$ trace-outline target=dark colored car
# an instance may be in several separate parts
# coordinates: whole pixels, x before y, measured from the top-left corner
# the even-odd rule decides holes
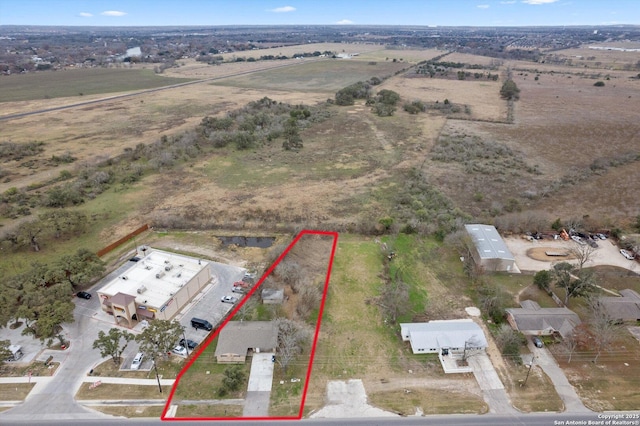
[[[87,299],[87,300],[92,298],[90,297],[92,297],[90,293],[82,291],[81,291],[77,293],[76,292],[76,296],[80,298]]]
[[[199,344],[194,341],[189,339],[187,339],[185,343],[185,339],[184,338],[179,341],[179,345],[184,347],[185,346],[186,346],[191,350],[197,347],[198,345]]]
[[[539,337],[535,337],[535,335],[532,339],[533,344],[538,348],[542,348],[543,347],[543,343],[541,339]]]

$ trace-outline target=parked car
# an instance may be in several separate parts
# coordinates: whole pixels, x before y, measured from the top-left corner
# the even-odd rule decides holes
[[[244,288],[237,286],[239,287],[234,286],[231,291],[235,293],[243,294],[245,293],[245,289]]]
[[[134,370],[138,370],[140,367],[142,363],[143,357],[144,359],[144,354],[140,352],[138,353],[137,353],[133,360],[130,368]]]
[[[76,293],[76,296],[80,298],[87,299],[87,300],[92,298],[90,297],[92,297],[90,293],[84,291],[80,291]]]
[[[183,346],[177,346],[173,348],[171,352],[174,354],[185,357],[187,356],[187,349]]]
[[[620,249],[620,253],[627,259],[629,260],[633,260],[635,257],[628,251],[624,249]]]
[[[608,239],[607,238],[604,234],[600,233],[597,234],[597,235],[599,239],[604,240]]]
[[[599,247],[596,241],[595,240],[590,238],[591,239],[587,239],[587,243],[592,247],[594,248],[598,248]]]
[[[571,239],[577,243],[581,245],[585,245],[586,244],[584,240],[579,236],[575,235],[571,236]]]
[[[210,332],[213,328],[212,324],[209,321],[202,319],[194,317],[191,320],[191,324],[196,330],[200,329],[204,329]]]
[[[238,300],[238,298],[233,296],[224,296],[221,298],[221,302],[225,303],[229,303],[233,304],[237,302]]]
[[[539,337],[535,336],[531,338],[534,345],[538,348],[542,348],[543,347],[543,343],[542,341]]]
[[[198,345],[199,344],[194,341],[189,339],[185,340],[184,338],[182,339],[180,339],[179,344],[181,346],[185,346],[192,350],[193,349],[197,347]]]

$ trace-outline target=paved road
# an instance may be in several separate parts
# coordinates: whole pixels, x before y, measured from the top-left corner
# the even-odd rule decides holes
[[[540,366],[552,382],[558,394],[564,403],[566,412],[575,413],[591,413],[592,411],[585,407],[572,385],[570,384],[563,371],[558,365],[550,352],[545,347],[541,348],[535,347],[530,339],[528,339],[528,346],[534,357],[534,363]],[[531,362],[531,355],[523,356],[523,361],[527,363]]]

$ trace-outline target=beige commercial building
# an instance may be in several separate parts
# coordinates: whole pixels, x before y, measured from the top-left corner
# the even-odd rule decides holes
[[[196,296],[211,279],[209,263],[203,260],[153,249],[147,249],[144,256],[137,262],[129,262],[133,265],[121,275],[115,278],[101,289],[97,291],[102,310],[114,316],[116,323],[132,328],[138,321],[158,319],[169,320],[185,305]]]

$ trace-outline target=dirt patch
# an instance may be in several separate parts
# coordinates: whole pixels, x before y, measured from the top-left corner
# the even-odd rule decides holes
[[[567,251],[562,249],[551,247],[535,247],[527,250],[526,253],[527,256],[535,260],[551,262],[556,261],[564,261],[576,258]]]

